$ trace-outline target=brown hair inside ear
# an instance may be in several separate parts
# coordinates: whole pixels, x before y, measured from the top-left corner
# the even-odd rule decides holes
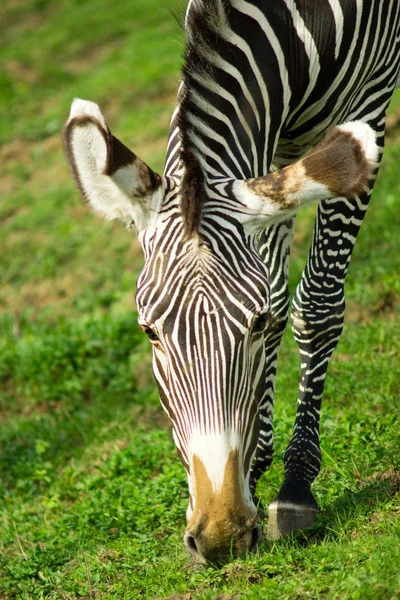
[[[370,165],[367,160],[359,141],[349,132],[334,127],[325,137],[302,161],[306,171],[306,175],[325,185],[337,196],[352,197],[365,191],[368,181],[372,174]]]
[[[133,165],[137,168],[140,174],[140,185],[138,185],[135,195],[139,197],[145,196],[150,192],[155,191],[160,184],[161,178],[157,173],[153,172],[151,168],[145,163],[118,139],[109,132],[110,148],[107,166],[104,174],[110,176],[114,174],[120,169],[126,166]]]
[[[110,153],[108,159],[108,163],[105,172],[106,175],[112,176],[116,171],[122,167],[127,165],[134,164],[138,157],[118,139],[109,132],[110,149]]]

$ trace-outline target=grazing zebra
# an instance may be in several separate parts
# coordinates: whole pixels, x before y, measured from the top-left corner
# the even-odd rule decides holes
[[[164,175],[160,177],[111,134],[98,107],[91,102],[75,100],[63,134],[67,156],[80,189],[94,211],[108,219],[119,218],[137,233],[146,261],[138,281],[137,302],[140,324],[153,345],[153,366],[163,406],[172,420],[174,440],[188,475],[189,494],[188,522],[184,540],[189,552],[202,561],[219,561],[257,549],[262,537],[255,489],[258,479],[270,466],[273,455],[273,399],[278,350],[289,312],[287,273],[295,213],[302,204],[319,201],[313,239],[307,263],[293,300],[291,314],[292,328],[301,354],[301,377],[294,431],[284,456],[284,484],[269,508],[269,534],[275,537],[311,524],[319,510],[310,488],[320,469],[319,416],[327,365],[342,331],[345,308],[344,282],[354,244],[368,205],[384,142],[385,113],[398,77],[400,2],[391,0],[190,0],[185,22],[187,44],[182,78],[172,119]]]

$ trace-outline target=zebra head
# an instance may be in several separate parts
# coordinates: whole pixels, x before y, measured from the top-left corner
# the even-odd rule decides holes
[[[93,210],[107,219],[119,218],[136,231],[145,255],[145,265],[138,279],[137,296],[139,323],[153,345],[153,367],[163,406],[172,420],[174,440],[188,476],[190,495],[185,543],[190,552],[201,560],[222,561],[232,555],[240,555],[256,549],[263,537],[250,489],[250,471],[260,432],[259,406],[265,396],[266,361],[264,344],[265,332],[274,327],[271,320],[268,271],[257,249],[258,234],[272,219],[293,214],[300,204],[340,195],[351,196],[363,188],[372,168],[371,133],[365,125],[337,127],[317,149],[301,161],[278,172],[250,180],[207,180],[194,157],[183,157],[180,169],[172,176],[160,177],[111,134],[97,104],[75,100],[64,133],[65,149],[77,183]]]

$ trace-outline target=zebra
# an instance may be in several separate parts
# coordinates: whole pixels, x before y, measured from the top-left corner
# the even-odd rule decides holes
[[[255,494],[258,481],[273,459],[273,403],[278,351],[290,310],[290,298],[287,281],[290,248],[297,209],[310,202],[318,202],[313,238],[304,272],[291,302],[291,325],[302,359],[295,426],[284,456],[284,480],[278,495],[269,506],[268,534],[274,538],[311,525],[319,509],[310,487],[322,467],[319,439],[320,409],[328,363],[342,333],[345,309],[344,285],[352,251],[369,202],[384,146],[385,114],[399,75],[400,2],[391,0],[189,0],[185,19],[186,49],[180,85],[172,118],[163,177],[157,174],[112,135],[96,103],[75,99],[64,132],[65,153],[79,188],[93,210],[107,219],[118,218],[137,234],[146,261],[137,283],[138,322],[153,346],[153,369],[163,407],[172,421],[173,438],[188,477],[189,502],[184,543],[190,554],[201,562],[220,563],[256,550],[261,543],[264,511]]]

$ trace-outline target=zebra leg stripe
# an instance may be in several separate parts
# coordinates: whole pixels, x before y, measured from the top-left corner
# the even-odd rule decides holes
[[[290,296],[288,286],[288,267],[291,243],[293,238],[294,218],[287,221],[273,225],[266,230],[261,237],[259,251],[269,270],[271,286],[271,305],[270,322],[265,339],[266,362],[267,366],[265,394],[259,406],[260,424],[260,431],[255,458],[252,465],[250,477],[250,489],[253,495],[256,506],[260,506],[259,502],[255,495],[255,489],[258,481],[264,472],[268,471],[273,458],[273,419],[274,395],[277,363],[280,344],[288,318]],[[263,512],[262,506],[259,511],[262,516]]]

